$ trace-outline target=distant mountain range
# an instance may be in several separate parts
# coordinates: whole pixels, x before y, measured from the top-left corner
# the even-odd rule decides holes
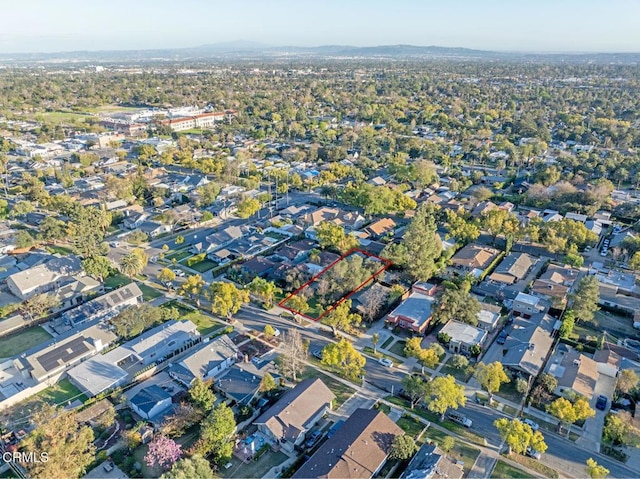
[[[7,64],[52,63],[84,63],[137,62],[152,61],[156,62],[201,61],[220,59],[230,60],[309,59],[324,59],[337,58],[350,59],[438,59],[517,59],[585,62],[640,63],[640,53],[534,53],[500,52],[471,49],[434,46],[396,45],[387,45],[360,47],[344,45],[329,45],[313,47],[285,46],[274,47],[255,42],[243,41],[211,44],[188,48],[138,50],[96,51],[84,51],[49,53],[28,53],[0,54],[0,62]]]

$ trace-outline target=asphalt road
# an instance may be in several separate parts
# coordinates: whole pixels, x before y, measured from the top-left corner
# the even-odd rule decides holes
[[[622,464],[605,456],[591,452],[560,436],[545,431],[545,440],[549,448],[540,461],[566,475],[581,478],[586,476],[585,464],[588,458],[592,457],[600,464],[610,470],[610,478],[627,478],[640,477],[640,471],[634,471]],[[310,340],[310,351],[321,348],[330,343],[332,334],[312,325],[298,325],[294,321],[277,316],[252,305],[247,305],[234,317],[246,327],[260,332],[266,324],[270,324],[283,332],[293,328],[299,329],[305,339]],[[486,438],[488,446],[497,449],[503,443],[493,423],[499,417],[509,417],[495,409],[468,401],[466,406],[459,409],[473,421],[472,430]],[[397,392],[401,386],[401,382],[406,373],[397,367],[388,368],[369,358],[365,367],[365,380],[381,389]]]

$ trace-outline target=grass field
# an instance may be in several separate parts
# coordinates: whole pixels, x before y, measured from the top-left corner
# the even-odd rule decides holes
[[[216,320],[210,316],[197,311],[193,311],[180,318],[182,319],[189,320],[196,324],[197,328],[201,335],[207,335],[217,329],[226,325]]]
[[[397,425],[402,428],[405,433],[415,439],[417,439],[420,434],[426,426],[410,416],[403,416],[397,421]]]
[[[44,390],[36,395],[36,398],[47,403],[65,406],[68,401],[80,400],[82,402],[87,400],[86,396],[75,386],[71,383],[69,379],[65,378],[56,384]]]
[[[146,301],[150,301],[163,295],[163,293],[143,283],[138,283],[138,285],[141,290],[143,294],[143,299]]]
[[[513,453],[507,456],[512,460],[551,479],[557,479],[559,476],[558,472],[554,469],[542,463],[535,459],[519,454]]]
[[[47,245],[46,247],[47,251],[51,253],[52,254],[59,254],[63,256],[67,256],[73,252],[71,248],[59,245]]]
[[[404,349],[406,345],[406,340],[399,340],[394,343],[389,350],[392,353],[398,356],[402,357],[406,357],[404,353]]]
[[[491,476],[492,477],[500,479],[527,479],[531,476],[528,473],[501,460],[498,460],[494,469]]]
[[[0,358],[7,358],[15,356],[35,346],[52,338],[53,337],[40,326],[34,326],[17,333],[5,337],[0,340]]]
[[[105,288],[110,289],[116,289],[132,282],[132,280],[126,276],[120,273],[116,273],[107,277],[104,281]]]
[[[395,338],[394,336],[390,336],[390,337],[386,339],[384,343],[380,346],[381,348],[385,349],[393,342]]]
[[[85,119],[89,118],[89,115],[85,114],[70,112],[57,111],[55,112],[45,112],[36,114],[36,119],[42,118],[45,122],[57,124],[64,123],[73,123],[78,122],[82,123]]]
[[[440,372],[445,375],[449,374],[455,377],[458,381],[466,382],[470,379],[473,374],[473,369],[468,367],[462,369],[458,369],[450,365],[451,357],[441,369]]]
[[[177,262],[183,261],[182,260],[192,256],[191,252],[187,250],[183,250],[181,251],[177,251],[166,256],[165,258],[170,261],[174,260],[175,258]]]
[[[272,468],[281,464],[288,459],[287,455],[279,451],[275,452],[268,451],[268,452],[264,454],[256,461],[252,461],[244,465],[238,458],[234,457],[230,461],[232,465],[229,469],[222,469],[220,472],[224,478],[245,478],[262,477]]]
[[[201,261],[190,266],[188,266],[192,269],[201,273],[203,273],[212,269],[216,266],[216,263],[208,259],[206,259]]]

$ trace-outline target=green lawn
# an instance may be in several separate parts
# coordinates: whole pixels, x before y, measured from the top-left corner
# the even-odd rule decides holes
[[[183,250],[180,250],[165,256],[165,259],[171,261],[175,258],[177,262],[183,261],[182,260],[192,256],[192,253],[187,249]]]
[[[207,335],[211,333],[215,330],[226,325],[216,320],[211,316],[205,314],[198,311],[194,311],[184,315],[181,319],[189,320],[196,324],[197,328],[201,335]]]
[[[405,433],[415,439],[417,439],[420,434],[426,426],[410,416],[403,416],[397,421],[397,425],[402,428]]]
[[[46,248],[49,253],[54,254],[59,254],[63,256],[66,256],[73,253],[72,249],[69,247],[67,247],[59,245],[47,245]]]
[[[345,402],[355,393],[354,389],[313,368],[308,367],[299,379],[304,379],[312,377],[317,377],[321,379],[325,385],[331,389],[336,396],[336,400],[334,402],[334,410],[336,409]]]
[[[395,337],[393,336],[388,337],[385,341],[381,346],[381,348],[386,349],[395,339]]]
[[[449,453],[449,457],[455,460],[460,461],[465,465],[463,465],[465,476],[468,474],[480,453],[480,450],[465,443],[454,437],[455,441],[455,445]],[[446,436],[451,436],[435,428],[429,427],[423,435],[425,441],[428,439],[432,440],[437,443],[441,443]]]
[[[406,340],[399,340],[394,343],[388,350],[392,353],[396,354],[398,356],[402,357],[406,357],[404,353],[404,349],[406,345]]]
[[[206,259],[201,261],[190,266],[189,267],[194,270],[199,272],[202,273],[206,272],[216,267],[216,263],[208,259]]]
[[[499,479],[528,479],[530,476],[530,474],[501,460],[498,460],[491,475],[491,477]]]
[[[146,301],[150,301],[163,295],[163,293],[154,288],[151,287],[143,283],[138,283],[138,285],[141,290],[143,294],[143,299]]]
[[[40,118],[40,117],[44,118],[45,122],[58,124],[63,123],[84,122],[90,115],[70,112],[55,111],[57,112],[44,112],[36,114],[36,119]]]
[[[52,338],[53,337],[40,326],[34,326],[20,332],[4,337],[0,340],[0,358],[9,358],[18,355],[31,348]]]
[[[507,383],[503,383],[500,388],[499,392],[495,393],[496,395],[504,398],[510,401],[517,403],[521,403],[523,399],[523,394],[517,391],[516,386],[516,381],[515,379]]]
[[[68,378],[65,378],[54,385],[44,390],[36,395],[36,398],[50,404],[56,404],[64,406],[70,401],[80,400],[81,402],[85,402],[87,398],[77,387],[72,384]]]
[[[467,383],[473,374],[473,369],[468,367],[467,368],[459,369],[454,367],[449,364],[450,358],[445,365],[441,368],[440,372],[444,375],[448,374],[454,376],[458,380]]]
[[[130,278],[120,273],[116,273],[107,277],[104,282],[105,288],[110,289],[116,289],[123,286],[131,283],[132,281]]]
[[[172,307],[177,308],[181,316],[185,316],[192,313],[197,312],[197,311],[184,305],[177,300],[172,300],[162,304],[161,307],[168,308]]]
[[[554,469],[546,465],[535,459],[520,454],[512,453],[506,457],[512,460],[551,479],[557,479],[559,476],[558,472]]]
[[[220,472],[224,478],[259,478],[264,476],[270,469],[279,465],[287,460],[288,456],[280,451],[276,452],[269,451],[261,456],[257,461],[252,461],[247,464],[242,463],[240,460],[234,457],[230,461],[232,465],[229,469],[221,468]]]
[[[446,419],[444,421],[440,421],[440,416],[420,407],[415,407],[412,411],[410,408],[410,402],[399,397],[393,396],[387,396],[385,400],[399,406],[404,408],[406,411],[411,412],[456,434],[460,436],[469,442],[483,446],[485,445],[485,438],[478,434],[463,426]]]

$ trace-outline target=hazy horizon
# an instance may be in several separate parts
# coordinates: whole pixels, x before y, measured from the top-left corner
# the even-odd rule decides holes
[[[499,0],[459,0],[450,2],[406,0],[386,1],[377,0],[325,1],[319,4],[307,3],[303,8],[300,1],[278,0],[267,2],[256,0],[216,1],[192,0],[139,0],[131,3],[122,0],[83,2],[79,0],[29,0],[3,6],[3,30],[0,34],[0,53],[47,53],[72,51],[133,50],[186,48],[218,43],[253,42],[275,47],[290,46],[306,47],[332,45],[368,46],[399,45],[456,47],[497,51],[555,53],[640,52],[640,29],[636,26],[640,13],[640,2],[633,0],[612,0],[607,3],[595,0],[567,0],[560,3],[546,0],[525,4]]]

